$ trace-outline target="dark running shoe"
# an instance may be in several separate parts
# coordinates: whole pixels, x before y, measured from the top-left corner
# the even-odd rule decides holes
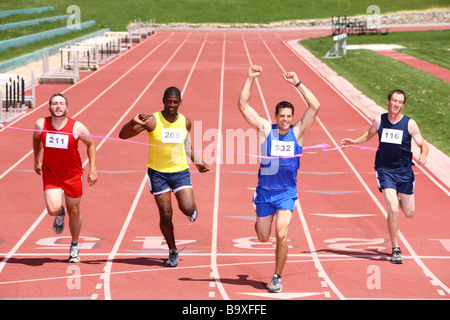
[[[57,215],[54,220],[53,227],[54,231],[56,234],[60,234],[63,232],[64,228],[64,219],[66,211],[65,210],[64,206],[62,206],[62,210],[61,214]]]
[[[169,257],[167,261],[166,259],[165,266],[168,267],[176,267],[178,264],[179,259],[178,256],[178,250],[174,248],[175,249],[170,249],[169,253]]]
[[[401,254],[402,252],[400,248],[398,247],[392,249],[392,253],[390,262],[394,264],[403,264],[403,262]]]

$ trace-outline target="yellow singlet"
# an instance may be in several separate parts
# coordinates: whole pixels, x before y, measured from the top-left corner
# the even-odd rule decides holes
[[[188,168],[184,146],[184,142],[187,136],[186,119],[182,114],[178,113],[178,119],[172,123],[168,122],[160,111],[153,114],[156,120],[156,127],[152,132],[148,132],[149,142],[150,146],[149,151],[149,160],[148,167],[159,172],[180,172]]]

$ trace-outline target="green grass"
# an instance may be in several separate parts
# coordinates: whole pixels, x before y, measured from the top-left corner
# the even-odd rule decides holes
[[[64,27],[68,24],[66,19],[60,19],[54,22],[44,22],[37,25],[16,28],[12,29],[2,30],[0,34],[0,41],[25,36],[31,34]]]
[[[443,152],[450,155],[450,95],[450,84],[423,71],[408,66],[402,63],[368,50],[349,50],[347,57],[339,59],[321,59],[341,76],[345,78],[358,89],[381,106],[386,108],[387,93],[393,89],[399,88],[405,91],[408,96],[408,100],[404,110],[405,114],[413,118],[418,124],[424,137]],[[400,44],[409,49],[400,50],[406,53],[439,65],[448,69],[450,61],[450,52],[446,49],[450,48],[450,30],[443,31],[402,32],[379,35],[349,36],[347,44],[364,44],[375,43]],[[333,42],[330,37],[302,40],[301,44],[317,57],[322,58],[329,49]]]
[[[198,23],[266,23],[288,20],[328,18],[332,15],[356,15],[365,14],[369,6],[375,4],[379,6],[382,14],[390,12],[405,10],[421,10],[431,8],[440,8],[449,6],[448,0],[400,0],[396,1],[386,0],[358,0],[323,0],[319,1],[315,0],[134,0],[130,1],[116,0],[76,0],[72,1],[62,0],[16,0],[12,1],[1,1],[0,10],[8,10],[20,8],[28,8],[50,6],[55,6],[55,14],[64,14],[68,6],[74,4],[80,7],[82,21],[96,19],[99,28],[109,28],[113,30],[122,31],[130,21],[141,18],[142,20],[155,19],[157,23],[185,22]]]
[[[431,30],[433,31],[415,32],[396,32],[385,35],[370,34],[364,35],[351,35],[348,39],[348,44],[398,44],[403,46],[407,49],[400,49],[399,51],[441,66],[450,70],[450,30],[438,31]],[[326,46],[330,47],[330,39],[325,38],[324,41]]]
[[[7,49],[9,50],[0,51],[0,62],[6,61],[11,59],[25,55],[39,50],[45,48],[49,47],[75,39],[94,32],[99,29],[95,26],[81,30],[73,30],[66,34],[57,36],[37,42],[31,43],[23,46],[11,48]]]
[[[155,19],[157,23],[187,22],[192,23],[266,23],[290,20],[328,18],[332,15],[358,15],[365,14],[369,6],[373,4],[373,0],[323,0],[319,1],[313,0],[134,0],[130,1],[116,0],[76,0],[69,2],[65,0],[14,0],[14,1],[0,1],[0,11],[7,10],[54,6],[56,10],[39,14],[23,15],[17,15],[1,18],[0,23],[2,24],[66,14],[68,6],[73,4],[79,6],[81,13],[81,21],[96,20],[95,28],[84,31],[74,32],[58,39],[62,41],[67,41],[100,29],[108,28],[114,31],[124,31],[129,22],[138,19],[144,21]],[[403,10],[418,10],[449,7],[448,0],[432,0],[424,2],[423,0],[399,0],[394,2],[389,0],[377,0],[376,5],[380,6],[381,14]],[[38,50],[57,43],[48,40],[28,45],[24,50],[11,49],[0,53],[0,62]],[[29,32],[38,32],[39,29],[34,29]]]

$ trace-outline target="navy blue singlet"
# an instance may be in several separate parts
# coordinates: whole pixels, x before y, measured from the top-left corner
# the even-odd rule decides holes
[[[380,128],[378,129],[379,143],[379,148],[376,154],[375,163],[375,169],[393,169],[403,171],[402,169],[406,170],[410,170],[412,164],[411,140],[411,136],[408,130],[408,123],[410,118],[404,115],[400,121],[393,125],[388,119],[387,113],[381,115],[381,119]]]

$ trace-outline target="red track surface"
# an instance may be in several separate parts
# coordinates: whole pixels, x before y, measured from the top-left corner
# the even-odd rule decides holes
[[[420,69],[429,73],[437,77],[442,79],[447,82],[450,82],[450,70],[444,68],[428,62],[424,61],[403,53],[393,50],[374,50],[381,54],[402,62],[416,68]]]
[[[62,91],[69,97],[69,114],[85,124],[93,135],[116,138],[122,125],[138,112],[150,113],[161,109],[161,99],[164,88],[174,85],[183,90],[183,103],[179,110],[194,122],[192,137],[193,145],[210,165],[211,172],[205,174],[191,173],[200,217],[192,224],[176,209],[174,217],[175,232],[181,254],[178,268],[163,268],[167,250],[158,227],[158,214],[153,198],[149,193],[145,173],[148,147],[124,141],[97,139],[99,182],[93,187],[86,187],[82,202],[83,223],[80,255],[81,263],[66,264],[70,236],[68,229],[58,236],[52,232],[52,218],[46,214],[41,188],[41,178],[32,171],[31,133],[9,129],[0,130],[0,145],[2,152],[0,172],[0,208],[0,299],[200,299],[221,300],[234,299],[450,299],[450,239],[449,192],[440,188],[416,166],[416,218],[408,220],[400,218],[401,242],[405,264],[390,265],[387,255],[390,251],[383,199],[377,189],[373,167],[374,151],[350,148],[336,151],[306,150],[301,160],[299,183],[300,204],[295,211],[289,232],[291,247],[283,277],[284,293],[268,295],[266,286],[274,270],[274,242],[258,243],[254,230],[254,213],[251,203],[258,165],[249,157],[240,158],[233,153],[255,153],[247,140],[245,150],[238,150],[232,135],[248,128],[235,105],[250,62],[263,66],[265,72],[253,89],[252,104],[262,116],[272,117],[274,104],[282,99],[293,101],[301,115],[304,105],[299,95],[281,79],[283,71],[296,71],[302,80],[319,98],[322,108],[316,123],[308,134],[305,147],[325,143],[335,147],[341,138],[363,132],[370,124],[334,88],[285,43],[289,40],[324,35],[329,31],[307,31],[161,31],[82,79],[75,85],[38,85],[37,90],[37,108],[9,126],[32,129],[35,120],[48,114],[46,101],[52,93]],[[223,155],[222,161],[215,161],[215,153]],[[136,141],[147,142],[143,134]],[[376,146],[375,138],[369,145]]]

